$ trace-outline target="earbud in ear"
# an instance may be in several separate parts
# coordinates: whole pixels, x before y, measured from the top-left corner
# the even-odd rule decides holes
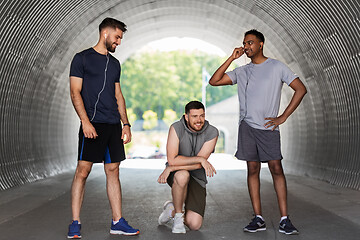
[[[105,32],[104,36],[106,40],[107,37],[107,34]]]

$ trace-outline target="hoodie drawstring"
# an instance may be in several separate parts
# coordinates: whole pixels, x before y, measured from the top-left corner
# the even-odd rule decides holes
[[[191,152],[191,156],[195,156],[195,152],[196,148],[197,140],[198,133],[195,133],[197,134],[192,134],[191,141],[190,139],[191,149],[192,149]],[[194,140],[194,136],[195,135],[195,143]]]

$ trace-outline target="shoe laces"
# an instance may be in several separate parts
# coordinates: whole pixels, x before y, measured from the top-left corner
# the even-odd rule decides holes
[[[79,221],[73,221],[69,226],[69,230],[72,232],[80,230],[81,226],[82,225],[77,222]]]
[[[124,226],[129,227],[128,223],[124,218],[123,221],[123,225],[126,225]]]
[[[249,224],[250,225],[257,225],[257,219],[259,218],[255,216],[251,221]]]
[[[294,226],[293,227],[292,223],[289,218],[284,219],[285,221],[284,222],[286,226],[291,227],[293,228]]]

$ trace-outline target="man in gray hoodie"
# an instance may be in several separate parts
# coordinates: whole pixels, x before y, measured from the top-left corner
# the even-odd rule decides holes
[[[185,113],[181,119],[171,125],[168,136],[167,145],[167,166],[158,179],[158,183],[168,183],[172,189],[172,201],[165,202],[163,211],[160,216],[158,221],[160,225],[164,225],[174,218],[174,223],[172,229],[172,233],[186,233],[184,223],[191,230],[199,230],[202,224],[206,202],[206,185],[207,181],[206,176],[213,177],[216,172],[213,166],[207,160],[214,150],[218,136],[218,130],[205,120],[205,109],[202,103],[197,101],[191,101],[185,107]],[[183,206],[185,203],[185,212],[183,212]]]

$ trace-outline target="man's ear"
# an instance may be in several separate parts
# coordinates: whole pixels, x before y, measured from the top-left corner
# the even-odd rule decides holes
[[[184,114],[186,122],[187,120],[188,122],[188,114]]]

